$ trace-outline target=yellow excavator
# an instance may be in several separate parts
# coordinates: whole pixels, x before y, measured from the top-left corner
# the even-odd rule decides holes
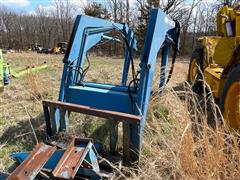
[[[217,32],[218,36],[210,36],[200,37],[198,40],[202,47],[196,49],[193,53],[189,66],[188,79],[193,88],[193,90],[199,93],[203,90],[203,78],[209,86],[215,98],[219,100],[219,105],[223,113],[224,118],[227,125],[231,130],[240,130],[240,2],[238,1],[232,5],[226,0],[224,6],[219,9],[217,16]]]

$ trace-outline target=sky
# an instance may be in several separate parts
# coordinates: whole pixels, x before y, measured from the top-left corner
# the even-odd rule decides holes
[[[48,7],[46,6],[51,6],[53,2],[51,1],[53,0],[0,0],[0,4],[1,6],[3,5],[14,10],[19,11],[31,12],[35,11],[38,6],[40,5],[44,6]]]
[[[19,12],[34,13],[36,9],[38,6],[42,6],[47,8],[53,6],[54,0],[0,0],[0,8],[3,5],[14,10]],[[88,0],[72,0],[74,3],[79,4],[86,2]],[[191,0],[187,0],[189,3],[193,1]],[[102,0],[97,0],[100,1]],[[212,0],[207,0],[210,1]]]
[[[0,0],[0,6],[4,6],[14,10],[15,11],[19,12],[34,13],[37,8],[37,7],[41,6],[47,8],[49,8],[53,6],[54,4],[54,0]],[[80,4],[88,0],[70,0],[72,1],[77,4],[77,3]]]

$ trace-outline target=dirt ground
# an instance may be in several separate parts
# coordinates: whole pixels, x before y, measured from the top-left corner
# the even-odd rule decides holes
[[[3,93],[0,94],[0,164],[0,170],[7,171],[9,167],[13,164],[13,160],[11,158],[11,153],[18,151],[30,151],[39,142],[45,140],[45,127],[43,114],[41,100],[46,99],[57,99],[62,71],[63,65],[62,61],[63,57],[62,55],[49,55],[33,53],[9,53],[4,55],[5,61],[9,63],[13,67],[26,67],[30,65],[40,65],[46,62],[48,66],[47,69],[19,78],[10,78],[10,85],[6,86]],[[91,64],[91,68],[87,75],[86,80],[115,83],[119,83],[121,79],[122,61],[121,59],[112,59],[105,57],[90,57]],[[94,133],[95,127],[100,125],[98,120],[95,125],[91,125],[87,122],[83,122],[83,119],[89,119],[80,115],[74,114],[71,121],[72,134],[88,136]],[[167,88],[171,88],[177,86],[185,81],[187,77],[188,62],[189,62],[188,58],[178,58],[172,80],[170,82],[167,86]],[[154,89],[157,89],[159,76],[156,76],[154,83]],[[156,67],[156,74],[159,75],[160,67],[159,62]],[[99,139],[103,140],[102,135],[97,135]],[[93,117],[90,122],[95,122]],[[136,62],[137,65],[140,62]],[[36,132],[36,138],[34,135]]]

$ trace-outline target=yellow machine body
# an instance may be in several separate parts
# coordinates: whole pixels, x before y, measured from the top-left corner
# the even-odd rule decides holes
[[[230,129],[239,130],[240,128],[240,6],[238,3],[237,6],[230,7],[226,5],[222,7],[219,11],[217,15],[217,30],[218,36],[207,36],[199,38],[198,40],[201,44],[202,47],[195,50],[192,57],[189,67],[189,82],[192,83],[193,87],[197,87],[197,90],[204,88],[200,82],[202,82],[202,77],[210,88],[215,98],[220,99],[219,104],[224,116],[226,123]],[[201,74],[198,67],[200,67],[203,72],[203,77]]]
[[[223,6],[219,11],[217,15],[217,31],[219,36],[229,37],[228,36],[226,26],[226,24],[227,22],[231,22],[233,32],[233,36],[235,37],[239,37],[240,35],[240,10],[236,10],[233,8],[227,6]]]
[[[227,66],[231,65],[232,56],[235,49],[240,42],[240,11],[236,11],[232,8],[227,7],[229,6],[223,6],[219,11],[217,15],[217,31],[219,36],[213,36],[203,37],[199,38],[199,42],[201,43],[204,48],[204,76],[207,83],[210,87],[213,93],[216,98],[220,98],[220,97],[226,77],[222,74],[224,70]],[[228,20],[231,24],[233,34],[229,37],[227,33],[226,26]],[[240,64],[240,61],[236,62]]]

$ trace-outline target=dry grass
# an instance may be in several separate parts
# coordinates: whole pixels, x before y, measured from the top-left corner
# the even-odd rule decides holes
[[[45,87],[44,82],[41,78],[40,80],[36,73],[33,74],[29,74],[25,76],[27,77],[24,78],[26,82],[26,87],[24,88],[28,89],[28,90],[30,94],[30,98],[34,99],[41,100],[47,97],[48,95],[48,88]]]
[[[152,100],[147,126],[145,130],[144,147],[144,151],[140,168],[140,174],[134,176],[137,179],[147,179],[151,176],[151,179],[239,179],[240,175],[239,159],[240,155],[237,136],[232,134],[228,133],[227,129],[223,123],[222,125],[221,115],[219,115],[219,109],[211,98],[201,98],[201,102],[198,96],[192,93],[188,85],[185,86],[184,91],[178,92],[172,89],[168,91],[166,96],[162,98],[157,98]],[[210,108],[212,112],[208,112]]]
[[[130,174],[129,178],[140,179],[238,179],[240,173],[238,164],[240,152],[238,146],[237,139],[234,135],[230,135],[221,121],[221,115],[211,96],[207,95],[203,98],[192,93],[188,85],[184,82],[186,78],[187,70],[187,65],[182,58],[182,62],[177,63],[173,79],[169,85],[163,97],[156,97],[151,100],[148,117],[145,130],[142,156],[138,174],[128,170],[126,176]],[[55,99],[57,98],[62,70],[61,56],[42,55],[22,53],[23,54],[7,54],[7,59],[13,66],[33,64],[40,64],[45,60],[49,66],[49,69],[18,79],[12,79],[10,84],[0,96],[0,107],[1,111],[0,118],[0,170],[7,170],[13,162],[10,157],[11,152],[16,151],[27,151],[32,149],[36,143],[35,133],[39,141],[45,139],[44,121],[41,104],[41,100],[46,98]],[[116,83],[120,82],[121,76],[122,63],[118,59],[96,58],[92,58],[91,71],[89,71],[87,79],[89,80],[107,82]],[[96,122],[94,118],[77,114],[73,114],[71,118],[71,127],[73,134],[88,136],[94,133],[101,139],[106,138],[101,134],[96,133],[96,126],[101,126],[105,127],[104,124],[91,124]],[[154,86],[156,88],[158,83],[158,79],[156,75]]]

